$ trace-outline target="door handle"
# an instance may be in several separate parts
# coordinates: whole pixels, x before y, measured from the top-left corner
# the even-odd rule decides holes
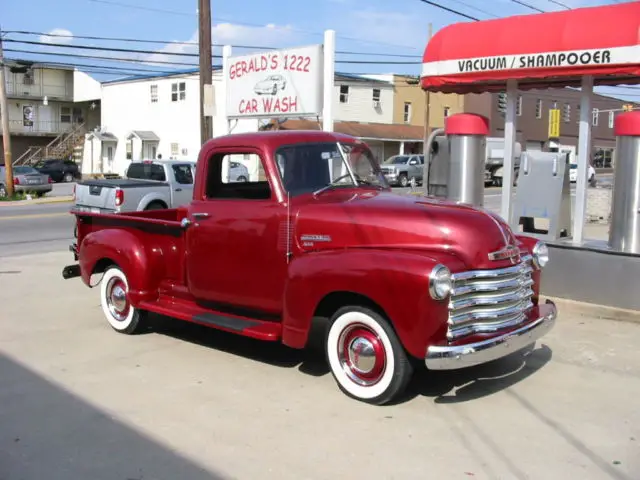
[[[175,191],[177,192],[181,192],[182,190],[182,188],[176,188]]]
[[[210,214],[208,213],[193,213],[192,216],[196,219],[205,219],[210,217]]]

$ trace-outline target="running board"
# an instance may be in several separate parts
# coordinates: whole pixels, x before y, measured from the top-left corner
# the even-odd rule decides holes
[[[141,302],[138,308],[162,315],[241,335],[265,341],[280,341],[282,333],[282,327],[280,322],[272,321],[264,321],[203,308],[192,302],[187,301],[175,297],[161,296],[159,300],[148,302]]]

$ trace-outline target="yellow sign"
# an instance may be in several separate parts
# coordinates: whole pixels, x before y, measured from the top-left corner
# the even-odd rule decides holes
[[[560,109],[549,109],[549,121],[548,138],[560,138]]]

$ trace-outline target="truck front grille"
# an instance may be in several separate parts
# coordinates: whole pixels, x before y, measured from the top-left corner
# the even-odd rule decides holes
[[[525,320],[527,311],[534,306],[531,299],[533,294],[532,263],[531,256],[523,256],[520,264],[510,267],[499,269],[467,271],[453,274],[453,286],[449,306],[448,330],[447,334],[448,340],[455,340],[473,333],[492,333],[518,324]]]

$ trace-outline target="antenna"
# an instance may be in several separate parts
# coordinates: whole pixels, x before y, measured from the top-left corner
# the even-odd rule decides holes
[[[290,214],[290,193],[287,189],[287,220],[286,218],[287,226],[287,230],[286,251],[286,255],[287,265],[289,262],[290,256],[292,255],[290,247],[291,238],[290,229],[290,223],[291,219]]]

